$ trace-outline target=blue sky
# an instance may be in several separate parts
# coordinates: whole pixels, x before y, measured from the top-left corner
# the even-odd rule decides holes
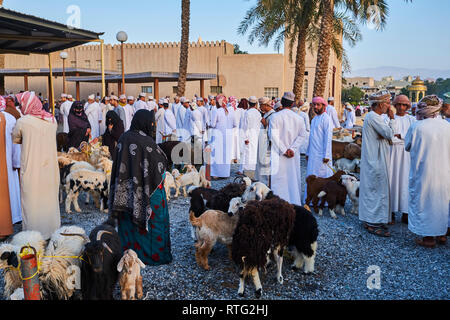
[[[389,66],[440,69],[450,69],[450,25],[449,20],[450,0],[415,0],[408,4],[401,0],[388,0],[390,7],[390,13],[385,31],[375,31],[361,25],[363,40],[353,48],[346,46],[353,70],[383,66]],[[71,14],[65,12],[70,5],[77,5],[81,11],[81,28],[104,33],[103,39],[108,43],[116,43],[115,34],[122,29],[128,33],[128,42],[149,42],[180,41],[181,33],[180,28],[181,0],[131,0],[127,1],[105,0],[4,0],[4,7],[56,21],[65,23]],[[237,35],[237,27],[247,11],[257,0],[191,0],[191,23],[190,40],[195,41],[200,37],[205,41],[225,40],[231,43],[238,43],[242,49],[252,53],[275,53],[273,46],[265,47],[249,44],[246,36]]]

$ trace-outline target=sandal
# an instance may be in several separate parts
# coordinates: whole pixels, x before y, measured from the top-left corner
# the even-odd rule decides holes
[[[433,242],[424,241],[424,239],[422,238],[420,239],[415,239],[415,243],[420,246],[427,248],[435,248],[436,246],[436,242],[434,239]]]
[[[447,236],[439,236],[437,237],[436,238],[437,244],[444,245],[446,244],[447,240]]]
[[[372,226],[365,224],[364,226],[367,231],[372,234],[382,237],[390,237],[390,233],[387,228],[387,227],[382,225],[380,226]]]

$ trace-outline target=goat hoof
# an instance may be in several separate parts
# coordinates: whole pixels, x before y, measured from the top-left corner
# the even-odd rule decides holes
[[[255,294],[256,298],[260,298],[262,294],[262,289],[261,288],[257,290],[256,289]]]
[[[240,297],[244,297],[245,296],[244,292],[238,292],[238,294]]]
[[[294,265],[291,267],[292,270],[296,272],[297,271],[300,269]]]
[[[277,279],[279,283],[279,284],[283,284],[284,280],[283,276],[278,277]]]

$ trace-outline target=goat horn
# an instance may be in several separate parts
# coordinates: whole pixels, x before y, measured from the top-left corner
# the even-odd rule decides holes
[[[59,233],[63,236],[78,236],[82,238],[88,243],[90,242],[89,236],[88,238],[85,234],[68,233]]]
[[[108,231],[104,230],[100,230],[97,234],[96,240],[99,241],[100,241],[103,234],[105,233],[113,235],[112,234],[112,233]]]

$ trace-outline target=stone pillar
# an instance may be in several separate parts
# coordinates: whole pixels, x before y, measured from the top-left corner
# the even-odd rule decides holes
[[[205,90],[204,92],[205,86],[205,80],[201,79],[203,80],[200,80],[200,97],[204,98],[205,96]]]
[[[28,75],[24,75],[24,91],[28,91]]]
[[[154,97],[157,102],[159,98],[159,80],[157,77],[154,81],[154,93],[155,97]]]

